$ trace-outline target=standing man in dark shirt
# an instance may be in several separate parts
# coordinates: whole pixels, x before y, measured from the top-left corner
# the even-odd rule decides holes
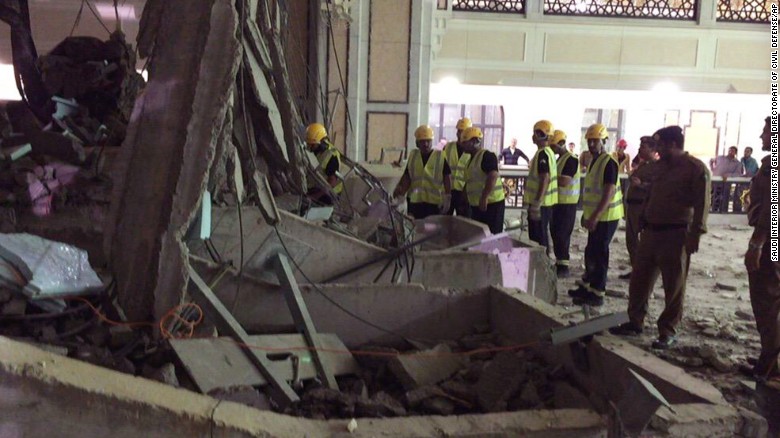
[[[306,137],[306,141],[309,151],[315,154],[319,163],[318,169],[322,172],[326,180],[331,187],[333,192],[337,197],[343,190],[343,183],[339,178],[338,173],[340,166],[340,153],[332,144],[329,140],[327,132],[323,124],[314,123],[307,126]],[[310,199],[325,205],[332,205],[334,201],[330,194],[317,187],[311,187],[307,194]]]
[[[748,273],[751,302],[761,342],[761,353],[753,372],[759,379],[760,384],[769,386],[780,391],[780,262],[771,261],[771,219],[772,200],[771,173],[778,170],[771,165],[772,154],[765,156],[758,172],[751,182],[748,215],[749,224],[754,228],[744,260]],[[767,116],[762,136],[763,150],[771,151],[771,119]]]
[[[618,164],[612,155],[605,151],[605,146],[608,136],[607,128],[601,124],[594,124],[589,127],[585,135],[589,150],[593,158],[588,168],[583,187],[583,205],[582,224],[589,232],[585,255],[586,270],[582,280],[578,281],[579,288],[569,291],[575,305],[599,306],[603,304],[603,298],[605,294],[609,261],[609,246],[624,212],[618,172]]]
[[[566,134],[562,131],[556,130],[551,139],[550,145],[554,152],[559,156],[557,161],[558,181],[558,202],[552,207],[551,234],[556,261],[556,272],[559,279],[568,276],[570,255],[569,251],[571,236],[576,219],[577,207],[580,196],[580,182],[581,178],[578,158],[570,153],[566,147]]]
[[[527,156],[524,152],[517,148],[517,139],[513,137],[508,148],[502,149],[499,159],[505,165],[517,165],[518,161],[518,158],[523,158],[528,164],[529,160]]]
[[[641,217],[649,188],[652,182],[652,174],[654,167],[650,165],[658,159],[655,153],[655,142],[651,136],[643,136],[640,140],[640,144],[637,156],[639,162],[631,174],[625,200],[626,232],[626,245],[632,267],[636,259],[636,253],[641,225]],[[630,279],[631,271],[618,277],[622,279]]]
[[[554,132],[553,124],[546,120],[541,120],[534,125],[533,130],[532,140],[538,149],[531,162],[528,176],[525,181],[523,204],[528,206],[528,225],[529,239],[545,247],[549,256],[550,246],[548,240],[549,225],[552,217],[552,208],[557,202],[558,193],[557,188],[557,171],[554,154],[548,143]]]
[[[667,349],[676,343],[676,327],[682,318],[685,289],[691,255],[698,251],[700,236],[706,232],[706,225],[710,204],[710,174],[706,166],[698,159],[684,151],[684,136],[680,126],[670,126],[659,130],[653,135],[661,159],[654,164],[653,182],[644,207],[644,223],[630,281],[628,311],[630,322],[609,330],[614,334],[624,335],[641,333],[648,306],[648,301],[660,272],[662,277],[665,296],[665,308],[657,321],[659,337],[652,345],[653,349]]]
[[[498,160],[495,154],[482,148],[481,144],[483,135],[479,128],[473,127],[464,130],[462,139],[464,150],[472,156],[466,170],[466,191],[469,204],[471,208],[471,218],[487,225],[493,234],[497,234],[503,231],[505,207],[505,196],[498,168]]]
[[[434,134],[433,129],[426,124],[416,128],[415,135],[417,149],[410,152],[406,168],[401,180],[393,192],[393,199],[401,196],[409,191],[408,202],[408,212],[416,219],[423,219],[432,215],[444,214],[449,211],[451,199],[451,170],[444,157],[442,151],[433,150],[432,145]]]

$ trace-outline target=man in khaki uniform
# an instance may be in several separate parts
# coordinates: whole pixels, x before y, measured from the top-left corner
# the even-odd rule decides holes
[[[699,160],[684,151],[684,137],[680,126],[670,126],[659,130],[654,135],[661,158],[657,163],[644,212],[645,223],[642,232],[629,288],[629,302],[628,306],[629,322],[610,330],[614,334],[624,335],[641,333],[648,306],[648,300],[660,271],[662,276],[665,295],[665,308],[658,320],[659,337],[651,346],[656,349],[669,349],[676,341],[676,326],[681,320],[690,255],[698,251],[700,236],[706,232],[706,224],[710,203],[710,175],[706,166]]]
[[[635,261],[639,235],[641,230],[640,221],[651,180],[651,176],[654,168],[651,164],[655,162],[657,158],[655,153],[656,146],[652,136],[643,136],[640,140],[638,155],[641,159],[637,169],[632,172],[630,178],[630,183],[627,189],[625,201],[626,235],[626,245],[632,267]],[[620,276],[621,279],[630,279],[631,271]]]
[[[761,354],[754,370],[755,376],[775,389],[780,389],[780,372],[778,358],[780,351],[780,263],[771,261],[771,241],[770,237],[771,217],[771,154],[765,157],[758,172],[751,182],[750,193],[750,205],[748,211],[749,224],[754,227],[745,258],[745,263],[749,276],[750,297],[761,342]],[[761,137],[764,151],[770,150],[771,129],[770,118],[767,117]]]

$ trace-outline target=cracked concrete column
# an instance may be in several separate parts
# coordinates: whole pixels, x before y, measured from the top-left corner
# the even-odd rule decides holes
[[[180,301],[188,279],[186,272],[187,249],[182,239],[200,203],[228,108],[241,56],[240,45],[237,39],[238,16],[233,0],[151,0],[144,15],[148,28],[140,33],[153,41],[153,58],[147,87],[136,103],[121,154],[121,163],[115,176],[114,194],[105,242],[117,283],[119,301],[129,319],[135,321],[157,319]]]

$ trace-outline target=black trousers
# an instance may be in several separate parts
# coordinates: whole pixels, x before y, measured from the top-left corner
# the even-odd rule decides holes
[[[432,204],[423,202],[419,203],[414,203],[407,200],[407,210],[410,215],[416,219],[423,219],[429,216],[436,215],[440,214],[439,206]]]
[[[547,248],[548,255],[550,247],[548,237],[548,230],[549,230],[552,217],[552,207],[540,207],[540,220],[531,220],[529,216],[528,225],[529,239]]]
[[[585,253],[585,260],[586,270],[583,279],[584,283],[590,287],[596,294],[603,294],[606,289],[607,275],[609,263],[609,246],[616,230],[618,226],[619,220],[598,222],[596,229],[589,233]]]
[[[456,214],[463,217],[470,218],[471,216],[470,206],[465,192],[460,190],[451,190],[451,202],[450,209],[447,215],[451,215]]]
[[[485,212],[481,211],[478,206],[471,206],[471,219],[487,225],[492,233],[495,234],[501,233],[503,230],[505,211],[505,203],[503,200],[498,202],[488,204]]]
[[[561,266],[569,266],[570,254],[570,245],[571,237],[576,220],[577,204],[557,204],[552,207],[551,235],[553,242],[554,253],[556,258],[556,265]]]

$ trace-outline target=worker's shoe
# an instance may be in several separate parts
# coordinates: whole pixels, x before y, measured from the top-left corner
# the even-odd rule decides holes
[[[568,295],[573,298],[582,298],[586,296],[589,292],[585,287],[581,286],[580,285],[577,289],[573,289],[568,291]]]
[[[618,278],[622,280],[630,280],[632,272],[630,271],[626,273],[619,276]]]
[[[651,348],[654,349],[665,350],[670,348],[676,344],[676,337],[672,335],[660,335],[659,338],[652,343]]]
[[[627,322],[616,327],[610,328],[609,331],[611,334],[621,336],[635,336],[639,335],[643,332],[643,328],[637,326],[631,322]]]
[[[586,305],[596,307],[603,305],[604,300],[602,296],[596,294],[590,291],[586,291],[584,295],[580,297],[576,297],[572,300],[574,305]]]
[[[556,265],[556,272],[557,278],[564,278],[568,277],[570,273],[569,268],[568,266],[562,265]]]

